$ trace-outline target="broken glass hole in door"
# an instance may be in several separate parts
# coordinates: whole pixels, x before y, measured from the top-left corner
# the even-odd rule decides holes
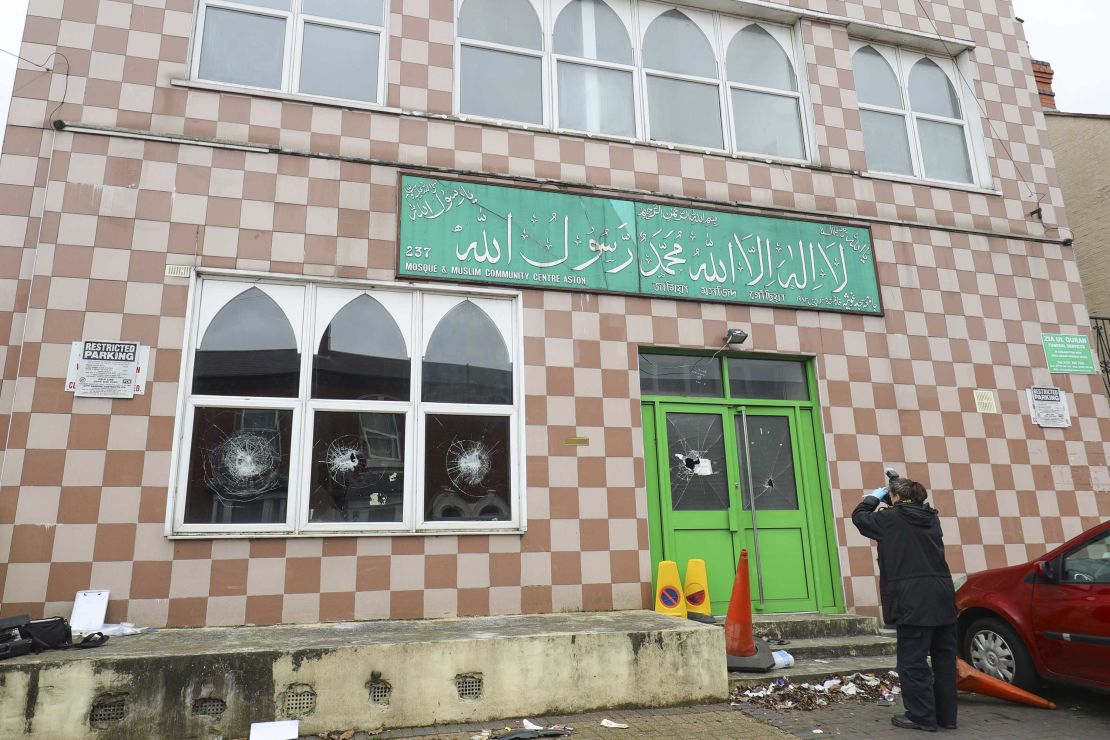
[[[750,494],[743,497],[743,510],[751,510],[751,497],[754,497],[756,510],[798,510],[796,478],[792,450],[789,419],[782,417],[764,417],[747,415],[736,417],[737,436],[741,453],[740,460],[742,485],[751,487]],[[751,466],[750,479],[748,468],[749,461]]]
[[[729,494],[725,466],[722,416],[715,414],[672,413],[667,415],[668,460],[670,471],[671,501],[673,510],[727,510],[729,506]]]

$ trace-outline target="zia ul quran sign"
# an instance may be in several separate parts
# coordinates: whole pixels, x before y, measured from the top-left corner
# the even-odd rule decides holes
[[[850,226],[695,209],[557,192],[405,176],[402,180],[399,276],[495,283],[541,288],[571,289],[872,314],[882,314],[869,229]]]

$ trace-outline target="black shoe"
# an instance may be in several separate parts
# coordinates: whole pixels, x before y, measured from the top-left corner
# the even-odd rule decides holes
[[[936,732],[936,728],[924,726],[917,723],[903,715],[901,716],[892,716],[891,721],[894,726],[898,728],[920,730],[928,732]]]
[[[940,724],[939,727],[946,730],[954,730],[958,729],[956,724],[947,725],[949,724]]]

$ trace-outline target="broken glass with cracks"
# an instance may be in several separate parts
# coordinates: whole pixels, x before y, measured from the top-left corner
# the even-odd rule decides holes
[[[671,413],[666,415],[672,510],[676,511],[691,510],[727,510],[729,506],[729,490],[726,474],[722,418],[719,414]]]
[[[405,415],[399,413],[367,412],[316,411],[314,417],[309,518],[310,522],[401,522],[403,517],[404,489]]]
[[[207,328],[194,357],[192,391],[196,395],[228,395],[237,396],[294,397],[298,395],[300,357],[294,332],[286,315],[272,298],[260,289],[252,287],[239,294],[220,309]]]
[[[196,407],[194,411],[192,446],[187,487],[184,520],[185,524],[283,524],[286,520],[293,410],[289,409]]]
[[[745,488],[751,480],[752,491],[741,498],[744,510],[751,510],[750,496],[754,496],[756,511],[773,510],[797,510],[799,506],[789,419],[782,416],[755,416],[748,414],[746,418],[750,441],[747,437],[742,417],[736,418],[736,429],[740,453],[741,479]],[[749,478],[747,466],[750,459],[751,475]],[[744,445],[749,445],[746,454]]]
[[[409,401],[410,395],[410,361],[405,341],[392,316],[378,300],[364,294],[353,299],[338,311],[323,334],[313,365],[313,398],[322,399]]]
[[[472,301],[464,300],[449,311],[440,321],[431,335],[422,363],[422,400],[426,402],[495,404],[508,405],[513,403],[513,387],[512,366],[508,350],[500,332],[487,314]]]
[[[426,521],[508,521],[512,519],[510,467],[510,418],[506,416],[487,416],[428,414],[425,418],[425,472],[424,481]]]
[[[719,397],[724,395],[719,359],[713,356],[693,356],[641,353],[639,356],[641,395]]]

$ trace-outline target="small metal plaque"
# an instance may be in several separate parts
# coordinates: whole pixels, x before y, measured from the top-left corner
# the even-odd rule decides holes
[[[191,276],[192,270],[192,266],[186,265],[167,264],[165,267],[165,277],[180,277],[187,278]]]
[[[590,443],[587,437],[576,436],[578,437],[569,437],[565,438],[564,444],[570,446],[586,446]]]

